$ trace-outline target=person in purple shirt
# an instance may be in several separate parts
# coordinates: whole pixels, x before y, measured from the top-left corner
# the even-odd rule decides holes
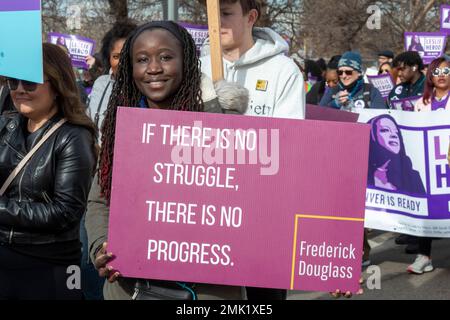
[[[450,92],[450,61],[449,61],[442,57],[434,60],[431,64],[427,72],[426,79],[425,89],[423,98],[419,100],[415,107],[415,111],[422,112],[442,110],[450,110]],[[409,265],[407,269],[408,273],[421,274],[433,271],[434,269],[431,258],[432,238],[426,237],[418,237],[419,251],[413,264]]]
[[[442,57],[434,60],[431,64],[427,72],[423,98],[418,101],[415,107],[415,111],[423,112],[424,111],[434,111],[442,109],[450,110],[450,96],[449,92],[450,86],[450,61],[449,61]]]

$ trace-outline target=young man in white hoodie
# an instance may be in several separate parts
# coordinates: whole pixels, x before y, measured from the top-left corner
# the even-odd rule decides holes
[[[259,5],[257,0],[220,0],[221,24],[221,40],[224,68],[225,81],[238,83],[249,90],[250,97],[246,115],[282,118],[305,119],[305,95],[304,80],[301,72],[292,59],[286,56],[289,50],[288,45],[284,39],[271,29],[253,27],[259,16]],[[202,71],[211,77],[211,59],[208,55],[201,58],[202,66]]]
[[[249,90],[249,103],[245,115],[268,117],[296,119],[304,119],[306,99],[303,75],[293,60],[286,56],[289,50],[288,43],[270,28],[254,28],[260,14],[258,0],[220,0],[221,26],[221,40],[224,69],[224,77],[227,82],[235,82]],[[286,290],[257,288],[247,287],[247,299],[252,300],[286,300]],[[208,55],[201,58],[202,72],[211,77],[211,57]],[[201,51],[209,51],[208,42]]]

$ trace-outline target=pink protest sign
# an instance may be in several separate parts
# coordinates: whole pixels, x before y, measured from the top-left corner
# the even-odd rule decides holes
[[[328,107],[312,105],[307,103],[306,108],[306,119],[309,120],[333,121],[346,122],[357,122],[358,120],[359,114],[351,112],[345,111],[340,110]]]
[[[190,282],[322,291],[343,290],[357,291],[361,268],[363,225],[368,156],[369,126],[362,124],[278,119],[129,108],[118,108],[109,233],[109,250],[117,256],[110,265],[126,277],[171,280]]]

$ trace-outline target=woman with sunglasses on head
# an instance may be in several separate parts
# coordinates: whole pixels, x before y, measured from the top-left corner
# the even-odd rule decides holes
[[[7,82],[17,112],[0,116],[0,187],[0,245],[0,299],[81,299],[81,291],[68,285],[70,278],[76,270],[75,266],[79,265],[81,254],[79,238],[79,224],[86,207],[88,195],[96,163],[96,130],[94,124],[87,116],[81,103],[70,60],[58,46],[50,44],[43,44],[44,83],[40,84],[9,78]],[[12,173],[27,155],[34,154],[16,174]]]
[[[195,44],[188,31],[172,21],[160,21],[145,24],[137,28],[127,39],[122,50],[116,78],[102,127],[102,139],[98,177],[94,178],[94,182],[90,191],[86,221],[91,258],[100,275],[106,279],[103,292],[106,300],[131,299],[134,293],[137,300],[141,298],[139,288],[148,284],[164,291],[169,290],[186,294],[193,300],[198,293],[192,286],[171,281],[139,280],[120,276],[120,270],[116,271],[106,265],[113,259],[113,254],[107,251],[107,238],[115,137],[116,115],[118,106],[197,112],[222,113],[224,106],[220,97],[206,101],[205,99],[208,88],[204,86]],[[229,102],[227,109],[231,113],[244,113],[247,105],[248,91],[243,98],[235,87],[227,94]],[[222,292],[230,289],[234,299],[242,292],[239,287],[221,288]],[[241,110],[232,107],[241,107]]]
[[[339,83],[337,87],[327,91],[320,102],[320,106],[325,106],[343,110],[349,110],[353,108],[361,109],[365,108],[380,109],[386,109],[385,103],[378,89],[370,84],[365,84],[362,75],[362,66],[361,57],[358,53],[352,52],[346,52],[339,61],[338,68]]]
[[[418,101],[415,107],[415,112],[425,112],[443,110],[450,110],[450,62],[443,58],[438,58],[431,63],[427,72],[426,77],[425,88],[423,98]],[[430,272],[434,270],[431,258],[432,238],[426,237],[418,237],[418,254],[413,264],[409,265],[406,271],[416,274],[422,274],[426,272]]]

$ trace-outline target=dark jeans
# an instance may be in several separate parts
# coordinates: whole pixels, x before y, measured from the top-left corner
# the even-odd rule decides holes
[[[87,232],[85,226],[85,216],[83,216],[80,225],[80,240],[82,244],[81,272],[81,286],[84,299],[89,300],[103,300],[103,287],[105,279],[100,277],[99,277],[98,273],[90,259],[89,254]]]
[[[80,289],[69,289],[67,285],[69,278],[72,274],[67,272],[69,266],[54,265],[40,260],[17,253],[10,249],[0,245],[0,300],[81,300],[82,297]]]
[[[431,256],[432,238],[423,237],[419,237],[418,239],[419,249],[419,254],[424,255],[429,257]]]
[[[368,241],[368,231],[365,227],[364,231],[363,244],[363,261],[366,261],[370,259],[370,255],[371,247]]]
[[[281,289],[260,288],[252,287],[246,287],[247,297],[248,300],[254,301],[261,300],[265,301],[272,300],[286,300],[287,296],[287,290]]]

